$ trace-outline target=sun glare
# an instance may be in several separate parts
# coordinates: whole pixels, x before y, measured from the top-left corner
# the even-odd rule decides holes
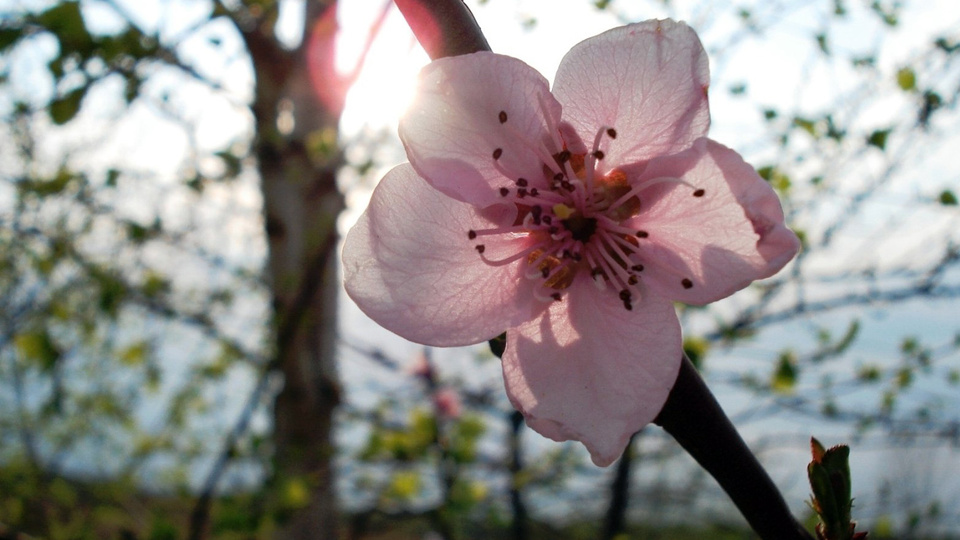
[[[337,70],[343,74],[350,74],[362,59],[363,64],[359,75],[347,95],[346,105],[341,120],[341,131],[348,138],[361,132],[395,129],[398,120],[412,99],[418,72],[429,60],[418,44],[398,11],[391,7],[371,42],[367,39],[381,14],[382,3],[372,10],[369,2],[346,2],[341,4],[339,14],[340,31],[337,42]]]

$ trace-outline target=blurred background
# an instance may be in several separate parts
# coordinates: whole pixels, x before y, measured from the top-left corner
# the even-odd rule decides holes
[[[580,445],[553,443],[528,430],[506,401],[497,360],[487,348],[427,349],[395,337],[366,319],[342,293],[337,270],[339,240],[362,210],[379,177],[405,158],[395,128],[426,57],[390,0],[91,0],[0,0],[0,538],[72,539],[423,538],[754,538],[719,487],[659,429],[651,426],[636,435],[625,457],[608,469],[595,468]],[[711,137],[739,151],[781,195],[789,224],[804,240],[802,254],[778,275],[707,308],[679,307],[687,352],[800,517],[807,517],[809,438],[851,445],[855,520],[875,538],[960,539],[960,159],[960,6],[951,0],[644,0],[468,0],[494,51],[523,59],[550,78],[571,45],[616,25],[657,17],[684,19],[700,34],[711,60]]]

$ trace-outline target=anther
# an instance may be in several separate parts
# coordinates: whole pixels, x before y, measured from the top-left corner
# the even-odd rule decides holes
[[[538,189],[536,188],[532,188],[530,191],[530,195],[536,197],[539,195]]]
[[[631,270],[637,272],[641,272],[644,270],[644,266],[641,264],[636,264],[631,267]]]
[[[499,191],[500,195],[504,197],[508,196],[509,192],[509,189],[505,187],[501,187]]]
[[[525,187],[529,184],[527,180],[523,178],[519,178],[516,182],[516,185],[520,187]]]
[[[561,300],[561,296],[560,293],[554,293],[550,295],[551,298],[556,301],[560,301]]]
[[[684,278],[681,282],[682,286],[686,289],[689,289],[693,287],[693,284],[691,280],[687,278]]]
[[[496,148],[493,152],[492,156],[495,160],[500,158],[503,152],[502,148]]]
[[[571,155],[570,151],[566,150],[564,150],[559,153],[558,153],[556,157],[557,161],[561,164],[565,163],[570,159]]]
[[[598,160],[602,160],[605,156],[604,152],[600,150],[597,150],[593,152],[593,156]]]
[[[481,244],[477,245],[476,244],[475,248],[478,253],[483,254],[485,250],[485,245]]]
[[[698,189],[693,192],[693,196],[696,197],[700,197],[704,196],[705,192],[705,190],[703,189]]]
[[[617,135],[616,129],[612,128],[608,128],[606,131],[607,135],[612,139],[616,139]]]
[[[553,177],[553,180],[557,181],[561,181],[563,180],[565,175],[561,172],[557,172]]]
[[[500,111],[498,117],[500,123],[502,124],[506,123],[507,119],[508,119],[507,114],[505,111]]]
[[[639,282],[639,278],[635,275],[631,275],[628,279],[628,284],[631,285],[635,285]]]
[[[647,238],[649,235],[647,231],[639,230],[638,230],[635,235],[639,238]]]
[[[475,239],[477,236],[477,235],[476,231],[472,230],[469,230],[468,233],[468,238],[471,240]]]
[[[520,188],[517,190],[517,194],[518,198],[523,198],[527,196],[528,192],[525,188]]]

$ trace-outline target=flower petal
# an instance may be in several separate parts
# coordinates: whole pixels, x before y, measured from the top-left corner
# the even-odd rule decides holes
[[[563,119],[571,123],[589,146],[599,130],[612,127],[616,130],[616,139],[601,147],[606,156],[603,162],[613,166],[646,161],[656,156],[673,154],[686,148],[696,139],[706,134],[709,124],[707,96],[709,73],[707,56],[695,32],[685,24],[669,20],[652,20],[617,28],[586,40],[573,47],[562,60],[554,84],[554,93],[563,107]]]
[[[632,311],[627,311],[612,291],[598,291],[589,279],[577,279],[561,302],[555,302],[539,317],[508,331],[506,350],[503,357],[503,371],[508,396],[515,407],[523,413],[529,426],[543,435],[555,440],[579,440],[587,447],[595,464],[607,467],[623,452],[631,435],[654,419],[662,407],[676,379],[682,354],[680,327],[672,303],[648,291],[635,300]]]
[[[466,55],[437,59],[422,70],[415,100],[400,123],[399,132],[410,162],[420,175],[436,188],[454,198],[480,206],[496,201],[500,187],[512,187],[518,177],[540,182],[543,178],[543,162],[560,149],[557,134],[561,106],[550,93],[548,82],[534,69],[517,59],[487,52]]]
[[[433,346],[454,346],[478,343],[499,335],[508,327],[529,319],[542,309],[542,303],[533,299],[529,280],[522,276],[526,259],[497,267],[484,263],[475,247],[480,241],[468,239],[468,231],[496,226],[469,205],[449,198],[431,187],[405,163],[391,170],[377,187],[367,209],[346,237],[343,249],[344,284],[349,295],[367,315],[384,327],[409,340]],[[484,237],[485,255],[491,259],[501,259],[524,249],[528,239],[503,236]]]
[[[644,281],[667,298],[691,304],[704,304],[726,297],[755,280],[771,276],[782,268],[799,250],[799,241],[794,233],[785,226],[783,213],[776,193],[737,152],[706,138],[697,141],[691,149],[680,154],[652,161],[637,181],[655,184],[658,179],[681,179],[683,183],[669,180],[641,192],[642,211],[629,225],[650,234],[641,243],[639,257],[646,267],[642,275]]]

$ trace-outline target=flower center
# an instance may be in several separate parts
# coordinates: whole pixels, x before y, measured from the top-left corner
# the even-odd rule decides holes
[[[486,264],[498,266],[524,261],[527,267],[526,277],[538,282],[534,290],[535,296],[545,301],[562,301],[561,292],[571,286],[577,277],[586,272],[600,291],[612,287],[623,307],[629,311],[646,264],[642,259],[643,244],[650,236],[648,232],[624,225],[625,221],[641,212],[640,191],[653,184],[633,185],[622,170],[614,168],[602,175],[598,174],[598,165],[607,155],[601,148],[602,142],[617,139],[616,129],[604,126],[597,132],[590,152],[570,152],[558,126],[549,126],[553,135],[545,145],[533,143],[528,135],[514,131],[508,121],[508,113],[502,110],[498,116],[499,123],[521,148],[495,148],[491,153],[494,167],[511,183],[500,186],[499,192],[505,203],[512,203],[518,211],[513,221],[490,229],[467,231],[470,241],[486,235],[525,235],[529,240],[521,251],[500,260],[491,260],[483,242],[474,246]],[[524,176],[509,170],[510,152],[531,152],[540,158],[542,174]],[[693,287],[692,281],[684,277],[681,284],[686,288]],[[704,190],[696,190],[694,196],[701,197]],[[554,153],[548,146],[561,149]]]
[[[571,218],[560,220],[565,229],[570,232],[573,239],[582,243],[587,243],[597,230],[597,219],[576,214],[569,217]]]

